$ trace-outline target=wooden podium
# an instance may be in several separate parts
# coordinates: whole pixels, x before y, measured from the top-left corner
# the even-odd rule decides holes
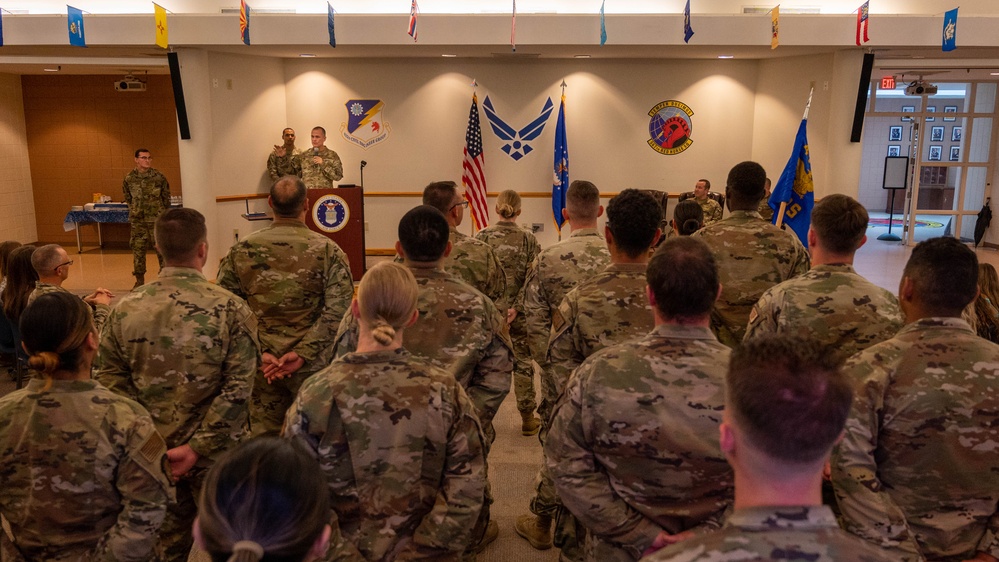
[[[358,187],[335,189],[311,189],[307,190],[309,206],[305,224],[312,230],[326,236],[335,242],[347,254],[353,279],[356,282],[360,280],[366,269],[363,194],[363,189]]]

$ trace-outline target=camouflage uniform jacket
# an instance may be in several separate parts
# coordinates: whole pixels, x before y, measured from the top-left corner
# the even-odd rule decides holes
[[[822,343],[844,359],[872,345],[893,337],[903,324],[903,317],[896,297],[886,290],[873,284],[855,272],[851,265],[842,264],[816,265],[806,273],[768,289],[752,309],[744,341],[765,333],[787,334],[793,333],[805,336]]]
[[[475,408],[487,437],[491,439],[491,421],[510,389],[513,364],[512,344],[507,331],[505,320],[490,299],[464,282],[440,269],[410,266],[419,286],[417,306],[419,317],[415,324],[405,330],[405,346],[415,356],[420,357],[451,374],[465,389]],[[358,324],[348,309],[339,328],[336,339],[336,356],[355,351],[358,339]]]
[[[556,385],[556,391],[560,393],[573,370],[592,354],[604,348],[648,333],[654,326],[653,313],[645,293],[647,264],[625,264],[611,263],[600,273],[581,282],[573,289],[568,292],[554,315],[547,360],[550,365]]]
[[[318,152],[318,156],[324,161],[318,165],[313,163],[314,152],[312,148],[305,149],[297,153],[298,168],[303,181],[309,189],[335,188],[334,182],[342,179],[343,175],[342,163],[337,153],[324,145]]]
[[[607,348],[590,357],[577,369],[559,401],[545,445],[545,455],[562,502],[593,535],[594,545],[587,544],[587,560],[637,560],[662,529],[672,534],[694,528],[717,528],[732,498],[732,472],[719,448],[718,428],[724,406],[724,380],[731,350],[719,343],[707,327],[661,325],[642,338]]]
[[[134,223],[153,223],[162,212],[170,208],[170,191],[167,179],[158,170],[151,168],[144,173],[134,169],[124,178],[123,185],[124,198],[129,210],[129,222]]]
[[[769,196],[765,196],[761,201],[758,207],[758,211],[762,218],[766,221],[772,223],[775,212],[769,205],[768,200]]]
[[[999,346],[978,337],[965,322],[957,318],[925,318],[906,325],[895,337],[850,357],[844,368],[858,384],[851,415],[847,422],[845,437],[834,454],[831,475],[846,529],[881,546],[896,546],[909,554],[917,550],[929,560],[955,561],[973,558],[978,550],[999,558],[999,424]]]
[[[66,381],[30,380],[25,388],[0,398],[0,512],[9,523],[20,554],[27,560],[87,561],[92,560],[149,561],[169,502],[174,491],[164,470],[166,446],[145,409],[133,400],[115,395],[93,380]]]
[[[552,316],[557,310],[565,295],[581,281],[601,271],[611,261],[605,241],[594,228],[574,230],[567,239],[541,251],[530,267],[525,281],[523,298],[530,349],[533,359],[540,365],[545,365],[552,324]]]
[[[258,321],[258,334],[261,350],[279,357],[293,350],[308,363],[333,345],[337,328],[353,297],[353,283],[347,256],[335,243],[324,236],[309,230],[305,224],[296,219],[276,218],[271,225],[251,234],[233,246],[221,262],[217,278],[218,285],[245,299]],[[305,372],[319,370],[313,366]]]
[[[489,244],[459,232],[452,226],[450,232],[451,252],[443,261],[444,270],[458,277],[490,298],[498,305],[502,304],[507,290],[507,280],[501,263],[493,249]]]
[[[315,453],[328,480],[331,500],[347,550],[355,546],[366,560],[387,560],[401,542],[413,538],[407,548],[422,555],[460,553],[467,547],[484,498],[485,470],[481,431],[471,402],[454,377],[403,350],[347,354],[306,381],[286,417],[284,436],[299,441]]]
[[[29,305],[40,296],[47,293],[64,292],[72,294],[67,290],[59,286],[41,282],[37,280],[35,288],[29,296],[27,303]],[[111,309],[109,305],[101,304],[90,305],[95,326],[99,333],[109,316]]]
[[[752,308],[768,288],[810,270],[810,257],[793,232],[782,230],[765,222],[756,211],[734,211],[728,218],[700,229],[692,235],[707,243],[717,262],[722,289],[722,293],[712,312],[712,327],[721,342],[731,347],[738,345],[743,339]]]
[[[187,443],[208,463],[248,435],[247,403],[259,362],[255,317],[242,299],[209,282],[194,268],[164,267],[157,281],[142,286],[122,298],[113,309],[102,334],[96,379],[113,391],[135,399],[148,410],[170,449]]]
[[[644,560],[652,562],[720,562],[736,560],[806,560],[812,562],[892,562],[900,559],[841,530],[831,509],[826,506],[781,506],[777,507],[757,507],[734,510],[722,530],[689,539],[659,551]]]
[[[488,244],[493,250],[500,263],[505,276],[506,290],[501,301],[497,302],[497,308],[504,312],[509,308],[515,308],[522,314],[522,303],[518,302],[518,297],[522,290],[529,267],[535,258],[540,252],[540,245],[533,233],[511,221],[499,221],[494,225],[486,228],[476,233],[475,238]]]
[[[268,157],[267,164],[267,170],[272,181],[275,181],[281,177],[286,176],[301,176],[302,172],[301,165],[301,151],[292,146],[291,153],[286,152],[285,156],[278,156],[272,152]]]
[[[710,224],[722,220],[723,214],[723,209],[719,203],[709,197],[706,197],[702,200],[696,198],[692,199],[702,208],[704,219],[704,225]]]

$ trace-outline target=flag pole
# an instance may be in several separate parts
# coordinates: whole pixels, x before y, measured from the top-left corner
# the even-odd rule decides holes
[[[783,201],[780,205],[777,218],[775,224],[778,228],[782,228],[783,224],[783,221],[787,206],[787,202]],[[803,113],[803,120],[807,120],[814,91],[814,84],[811,85],[805,109]]]

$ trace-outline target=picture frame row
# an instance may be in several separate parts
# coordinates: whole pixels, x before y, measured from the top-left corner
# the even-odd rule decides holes
[[[940,145],[930,145],[928,153],[927,161],[941,161],[942,159],[943,147]],[[897,157],[902,156],[901,151],[901,145],[888,145],[887,157]],[[955,162],[960,160],[960,147],[956,146],[951,146],[949,154],[949,161]]]
[[[930,142],[945,142],[946,126],[932,126],[930,129]],[[888,142],[902,142],[902,126],[890,126]],[[955,125],[951,127],[950,142],[961,142],[963,135],[963,127]],[[911,139],[911,131],[910,133],[910,141]]]
[[[949,106],[943,106],[943,113],[958,113],[958,106]],[[915,113],[915,106],[901,106],[901,112],[906,113]],[[926,106],[926,113],[937,113],[937,106]],[[941,118],[945,122],[953,122],[958,119],[955,117],[947,117],[945,116]],[[901,119],[902,122],[910,122],[914,119],[912,117],[902,116]],[[927,116],[925,120],[927,122],[931,122],[935,121],[935,117],[931,116]]]

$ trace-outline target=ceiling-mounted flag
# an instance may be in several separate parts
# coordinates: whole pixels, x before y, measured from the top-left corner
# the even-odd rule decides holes
[[[70,45],[82,47],[86,47],[86,43],[84,29],[83,14],[82,10],[67,5],[67,17],[69,41]]]
[[[516,0],[513,0],[512,16],[511,29],[511,38],[510,40],[512,49],[515,53],[516,49]]]
[[[160,47],[165,49],[168,48],[168,39],[167,16],[166,9],[154,2],[154,14],[156,35],[155,36],[155,44]]]
[[[773,8],[771,12],[772,21],[771,32],[771,49],[776,49],[779,44],[779,4]]]
[[[942,51],[951,51],[956,49],[956,29],[958,14],[958,8],[946,12],[944,18],[942,37]]]
[[[240,7],[240,29],[241,39],[244,44],[249,45],[251,44],[250,33],[250,17],[251,7],[243,0],[241,0]]]
[[[331,47],[336,48],[335,27],[334,17],[335,11],[330,3],[328,1],[328,25],[329,43]]]
[[[0,47],[4,46],[3,45],[3,11],[4,10],[0,9]]]
[[[411,5],[410,16],[408,26],[408,33],[413,39],[415,43],[417,40],[417,23],[418,5],[416,0],[412,0]]]
[[[869,41],[868,33],[869,23],[869,0],[858,8],[858,16],[856,32],[856,45],[859,46]]]
[[[601,2],[600,15],[600,45],[602,46],[606,44],[607,38],[607,34],[605,22],[605,0]]]
[[[689,43],[689,41],[694,34],[695,33],[692,29],[690,19],[690,0],[687,0],[684,11],[684,39],[685,43]]]

